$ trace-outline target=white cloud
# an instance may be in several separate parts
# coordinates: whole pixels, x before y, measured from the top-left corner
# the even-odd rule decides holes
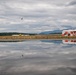
[[[4,28],[6,27],[6,31],[16,31],[16,32],[20,30],[21,31],[22,29],[20,28],[23,28],[23,30],[23,32],[40,32],[44,30],[44,31],[49,30],[53,30],[59,28],[57,29],[62,29],[62,25],[69,25],[74,27],[76,24],[75,19],[76,21],[76,13],[75,8],[76,10],[75,5],[75,3],[71,1],[73,0],[47,0],[49,1],[45,0],[32,0],[34,1],[30,0],[12,0],[14,1],[8,0],[3,0],[1,1],[0,2],[0,25],[3,29]],[[12,29],[12,27],[14,28],[18,28],[15,30],[16,29]],[[23,20],[20,19],[23,17]],[[1,32],[3,32],[2,29]],[[6,26],[7,24],[7,28]],[[24,29],[23,26],[24,27],[25,27]],[[28,26],[28,30],[27,28]]]

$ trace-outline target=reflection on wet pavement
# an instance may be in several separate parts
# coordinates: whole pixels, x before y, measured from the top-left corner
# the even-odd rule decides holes
[[[16,74],[21,75],[76,75],[76,48],[75,44],[64,44],[62,40],[28,40],[30,41],[16,42],[0,42],[0,75],[18,75]]]

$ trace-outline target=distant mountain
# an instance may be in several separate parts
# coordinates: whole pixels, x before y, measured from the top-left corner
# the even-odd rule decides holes
[[[62,32],[62,30],[52,30],[54,31],[48,31],[42,32],[39,34],[61,34]]]

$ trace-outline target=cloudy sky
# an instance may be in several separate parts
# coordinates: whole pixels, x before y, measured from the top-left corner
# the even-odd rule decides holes
[[[37,33],[44,31],[50,31],[60,29],[75,28],[76,26],[76,0],[0,0],[0,32],[33,32],[31,33],[39,32]],[[23,18],[22,20],[20,19]]]

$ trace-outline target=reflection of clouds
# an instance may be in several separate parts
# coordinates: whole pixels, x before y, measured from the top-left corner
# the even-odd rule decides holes
[[[50,53],[48,52],[53,53],[66,52],[67,52],[67,53],[71,51],[71,52],[75,52],[75,46],[74,46],[70,48],[65,46],[67,46],[67,45],[60,43],[62,44],[53,44],[55,43],[52,44],[44,42],[38,41],[39,40],[35,41],[37,40],[33,41],[28,41],[17,43],[9,43],[11,44],[7,43],[3,44],[1,46],[0,45],[1,48],[0,52],[11,53],[9,54],[14,53],[23,53],[27,54],[27,53],[31,54],[33,52],[34,54],[34,51],[37,55],[37,51],[39,53]],[[63,48],[67,47],[65,48],[67,48],[67,50]],[[5,47],[1,47],[3,45]],[[73,49],[73,50],[70,49],[74,48]],[[32,44],[32,42],[33,42],[33,43]]]
[[[10,50],[12,51],[0,51],[0,57],[3,58],[18,58],[22,55],[27,56],[34,56],[38,55],[39,52],[27,51],[14,51]]]
[[[6,47],[6,45],[0,44],[0,47]]]
[[[8,70],[7,71],[8,73],[15,72],[13,73],[18,73],[30,71],[38,71],[42,72],[49,71],[50,69],[50,71],[55,69],[63,67],[64,68],[66,68],[66,66],[60,65],[52,65],[54,66],[50,65],[52,66],[47,65],[49,66],[42,65],[44,66],[40,65],[34,65],[30,64],[32,65],[24,65],[13,67],[12,67]]]
[[[29,74],[34,75],[32,74],[36,72],[36,74],[41,73],[38,75],[44,74],[45,75],[45,71],[48,75],[47,71],[48,73],[49,71],[49,75],[53,73],[56,74],[58,73],[59,75],[63,74],[64,71],[65,73],[65,75],[67,75],[67,73],[71,74],[69,73],[73,74],[75,73],[70,70],[72,69],[74,71],[75,68],[76,70],[76,65],[72,63],[68,63],[73,61],[68,61],[67,59],[65,63],[58,60],[54,60],[48,59],[50,60],[44,59],[40,60],[42,59],[37,60],[39,59],[32,59],[34,60],[30,59],[31,60],[27,59],[20,59],[16,60],[5,60],[3,61],[6,62],[1,64],[0,62],[0,65],[3,67],[0,67],[0,69],[2,72],[6,72],[3,74],[6,75],[6,73],[9,74],[13,74],[11,75],[15,74],[16,75],[18,73],[22,75],[26,75],[24,74],[27,73],[27,75]]]
[[[41,55],[39,56],[43,55],[48,56],[52,54],[54,56],[56,54],[65,54],[76,53],[75,48],[75,46],[70,47],[66,47],[67,45],[60,43],[62,44],[53,44],[55,43],[52,44],[44,42],[42,42],[38,40],[36,41],[37,40],[33,41],[31,39],[31,41],[20,42],[16,43],[15,42],[13,43],[2,43],[2,44],[1,46],[0,44],[1,49],[0,52],[0,56],[8,56],[9,54],[9,56],[13,55],[17,56],[16,55],[24,54],[25,56],[28,55],[26,56],[33,55]],[[1,47],[3,45],[5,47]],[[72,49],[73,47],[73,51]],[[33,45],[32,43],[33,42]],[[67,49],[64,49],[65,48]]]
[[[41,74],[46,75],[54,74],[57,75],[55,74],[61,75],[63,73],[65,75],[71,75],[75,73],[76,74],[74,70],[75,70],[76,66],[76,47],[74,44],[73,46],[69,48],[70,47],[65,48],[63,48],[67,46],[66,45],[61,43],[62,44],[56,44],[52,43],[54,44],[38,41],[40,40],[35,41],[37,40],[33,41],[32,40],[30,41],[9,43],[3,43],[1,44],[0,42],[1,46],[0,44],[1,49],[0,52],[0,75],[10,75],[8,74],[14,75],[12,74],[17,75],[17,74],[22,75],[26,75],[24,74],[29,75],[29,74],[34,75],[43,75]],[[3,46],[5,47],[1,47],[2,44],[2,46]],[[23,54],[23,58],[22,56]]]

